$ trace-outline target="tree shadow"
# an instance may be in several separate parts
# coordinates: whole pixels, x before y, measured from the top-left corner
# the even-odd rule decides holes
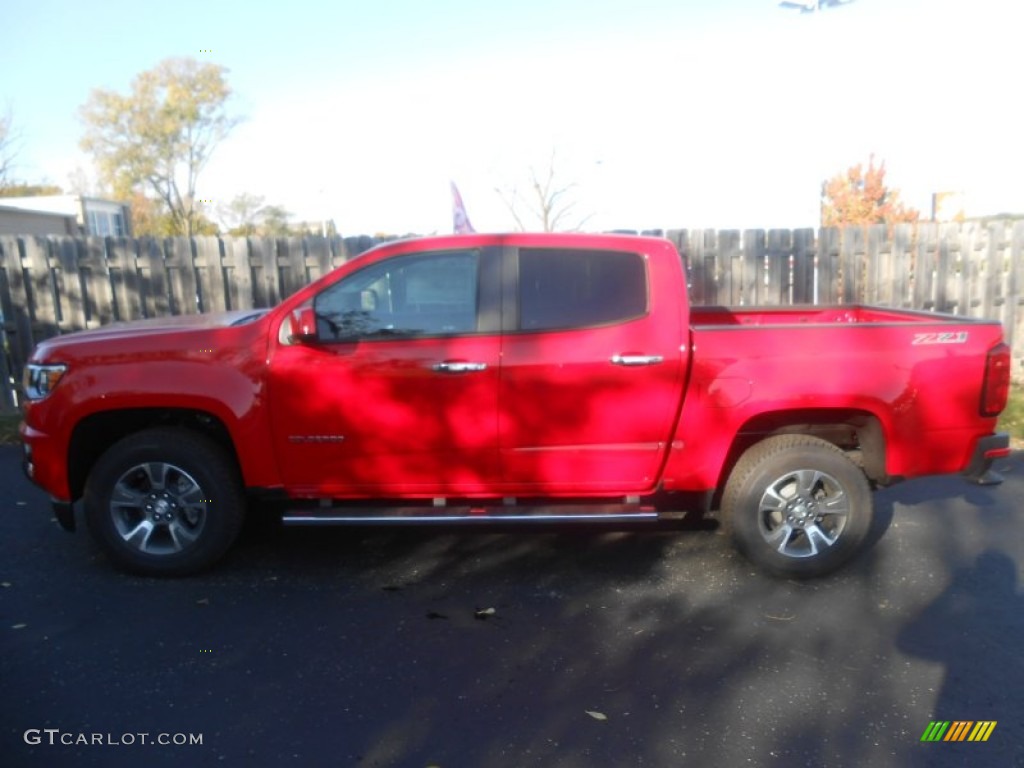
[[[1020,652],[1020,639],[1024,630],[1024,606],[1019,589],[1017,567],[1013,559],[1001,551],[989,549],[980,554],[972,565],[956,570],[948,587],[903,628],[897,639],[897,649],[913,656],[942,665],[946,672],[930,719],[942,721],[996,721],[998,725],[981,753],[979,745],[968,743],[945,744],[946,750],[940,753],[938,745],[924,744],[914,755],[914,765],[931,766],[947,759],[950,764],[961,765],[972,756],[988,765],[1024,765],[1024,727],[1009,714],[1015,712],[1019,698],[1019,681],[1024,679],[1024,664]],[[920,723],[922,732],[928,723]]]

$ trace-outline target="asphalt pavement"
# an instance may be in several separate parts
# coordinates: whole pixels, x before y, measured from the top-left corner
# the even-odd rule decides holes
[[[239,765],[468,767],[539,766],[1024,766],[1024,601],[1024,455],[999,463],[1007,481],[999,487],[976,487],[956,477],[912,481],[877,494],[876,540],[870,550],[833,577],[801,583],[764,576],[741,558],[714,526],[527,529],[286,529],[252,525],[218,569],[178,581],[140,578],[115,572],[82,530],[71,535],[58,528],[43,494],[21,477],[18,448],[0,446],[0,766],[210,766]],[[921,742],[922,734],[935,721],[997,722],[986,742]]]

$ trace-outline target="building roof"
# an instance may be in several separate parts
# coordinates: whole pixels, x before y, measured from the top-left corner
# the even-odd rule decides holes
[[[34,196],[0,198],[0,205],[17,209],[62,214],[60,215],[80,216],[83,207],[93,209],[120,209],[128,205],[119,201],[101,198],[76,195],[42,195]]]

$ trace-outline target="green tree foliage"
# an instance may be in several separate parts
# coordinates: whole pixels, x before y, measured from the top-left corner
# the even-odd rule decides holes
[[[283,206],[277,205],[271,205],[263,208],[261,213],[262,223],[258,230],[258,234],[263,236],[278,237],[286,237],[293,233],[289,223],[291,215]]]
[[[198,178],[216,148],[240,120],[226,112],[226,103],[231,93],[226,81],[227,68],[211,63],[202,63],[192,58],[170,58],[134,78],[128,95],[106,90],[94,90],[80,112],[86,130],[80,145],[94,157],[101,178],[115,197],[139,202],[137,193],[141,192],[156,203],[155,209],[133,214],[137,234],[198,234],[211,225],[202,215],[196,195]]]
[[[885,180],[885,161],[876,166],[872,154],[866,167],[860,163],[849,168],[846,172],[837,174],[826,182],[823,188],[822,213],[822,226],[865,225],[883,223],[916,222],[919,217],[919,211],[905,206],[900,200],[898,191],[887,186]]]

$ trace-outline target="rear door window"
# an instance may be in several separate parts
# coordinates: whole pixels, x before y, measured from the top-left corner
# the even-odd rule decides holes
[[[636,253],[614,251],[524,248],[519,251],[519,329],[525,331],[559,330],[621,323],[644,316],[648,309],[647,271],[644,257]]]

